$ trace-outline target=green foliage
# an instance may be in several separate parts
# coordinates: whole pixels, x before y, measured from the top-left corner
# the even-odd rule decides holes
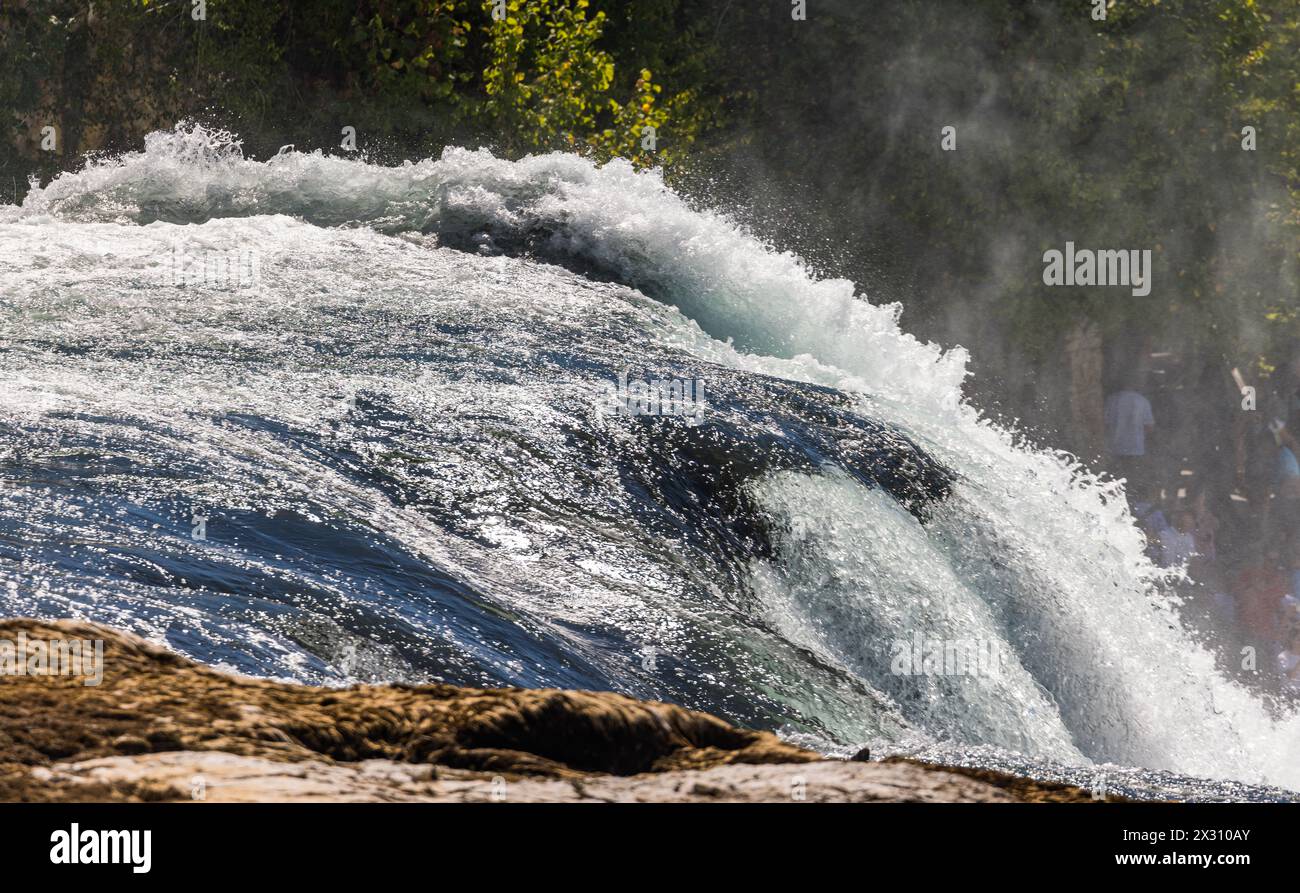
[[[194,21],[189,0],[98,0],[93,18],[76,0],[51,0],[52,17],[25,6],[0,9],[0,45],[14,49],[0,60],[0,97],[21,114],[60,120],[76,116],[85,125],[71,128],[70,153],[99,148],[124,148],[146,132],[187,117],[208,118],[242,134],[253,151],[273,151],[283,143],[312,144],[332,137],[344,123],[356,126],[376,150],[404,154],[455,141],[487,143],[510,155],[558,148],[588,152],[603,160],[620,154],[640,165],[670,163],[674,154],[643,149],[644,128],[655,127],[658,143],[671,128],[678,146],[688,145],[701,118],[691,108],[694,93],[683,88],[666,101],[648,69],[603,48],[606,12],[593,10],[588,0],[510,0],[500,21],[492,16],[495,0],[318,0],[309,6],[263,0],[208,0],[206,20]],[[29,155],[27,167],[51,160]]]
[[[382,3],[383,11],[351,19],[351,47],[363,49],[367,84],[380,93],[394,92],[443,105],[455,120],[488,137],[507,153],[560,149],[591,151],[603,159],[619,155],[643,164],[664,160],[641,148],[644,127],[664,128],[669,118],[669,109],[656,101],[662,90],[645,68],[621,101],[615,91],[617,64],[613,55],[600,47],[607,14],[591,11],[588,0],[509,0],[503,17],[493,17],[494,0],[414,0],[405,4]],[[689,92],[675,96],[671,107],[683,110],[689,103]]]
[[[578,0],[571,4],[562,0],[509,0],[506,17],[488,26],[488,64],[484,71],[484,112],[520,148],[546,147],[553,141],[575,146],[596,129],[601,97],[608,92],[614,78],[614,60],[597,46],[604,24],[603,12],[587,18],[588,0]]]
[[[368,92],[395,95],[406,100],[455,104],[460,97],[458,91],[472,84],[472,75],[465,67],[472,27],[466,16],[466,0],[409,0],[403,3],[362,3],[349,22],[347,36],[333,41],[340,54],[340,64],[363,81]]]

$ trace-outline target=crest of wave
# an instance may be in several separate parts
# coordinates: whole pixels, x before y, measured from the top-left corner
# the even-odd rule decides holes
[[[638,172],[619,158],[601,166],[578,156],[555,152],[508,162],[484,150],[446,149],[441,157],[389,167],[354,159],[285,149],[265,162],[246,158],[235,135],[187,123],[146,137],[144,151],[90,159],[82,171],[63,174],[28,193],[21,217],[107,222],[201,222],[216,217],[286,214],[320,225],[362,225],[388,232],[417,231],[474,239],[487,251],[526,242],[529,250],[590,265],[679,308],[708,334],[748,353],[834,366],[864,380],[874,394],[951,406],[965,373],[966,353],[959,348],[946,353],[899,330],[899,306],[875,306],[859,298],[848,279],[816,279],[796,254],[775,251],[722,214],[696,210],[665,185],[658,171]],[[901,367],[910,370],[905,382],[896,373]]]

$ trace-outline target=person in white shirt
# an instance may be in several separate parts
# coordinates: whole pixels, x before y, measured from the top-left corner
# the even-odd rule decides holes
[[[1129,493],[1135,492],[1144,482],[1148,435],[1154,430],[1155,421],[1149,401],[1135,390],[1124,389],[1110,395],[1106,400],[1104,414],[1106,449],[1111,467],[1117,475],[1126,479]]]

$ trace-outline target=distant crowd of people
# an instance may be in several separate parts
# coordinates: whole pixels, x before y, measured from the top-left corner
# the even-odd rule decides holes
[[[1300,354],[1275,376],[1273,389],[1253,388],[1233,369],[1234,387],[1224,397],[1237,402],[1219,416],[1228,430],[1193,430],[1177,448],[1153,451],[1151,442],[1159,437],[1159,420],[1143,389],[1142,374],[1134,374],[1107,396],[1104,413],[1107,463],[1114,476],[1125,478],[1131,506],[1147,538],[1149,556],[1162,567],[1186,567],[1194,600],[1205,606],[1214,628],[1228,639],[1247,666],[1287,695],[1300,696]]]

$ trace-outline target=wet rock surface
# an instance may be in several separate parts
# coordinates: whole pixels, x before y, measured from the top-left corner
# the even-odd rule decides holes
[[[75,621],[0,620],[0,640],[104,640],[103,679],[95,686],[76,676],[0,675],[0,799],[33,801],[196,800],[211,802],[334,801],[687,802],[1001,802],[1090,799],[1080,790],[985,772],[954,770],[902,760],[867,762],[828,760],[762,732],[740,729],[706,714],[610,693],[392,685],[328,689],[243,678],[206,668],[131,635]]]

